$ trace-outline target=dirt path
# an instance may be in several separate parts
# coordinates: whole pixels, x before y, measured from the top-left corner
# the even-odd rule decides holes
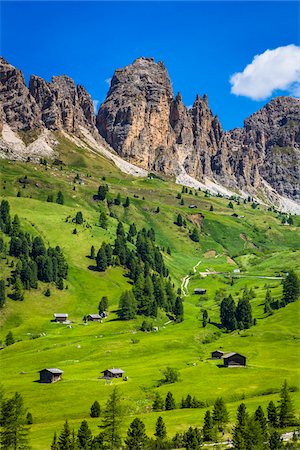
[[[192,275],[187,275],[182,279],[181,288],[181,289],[183,296],[187,296],[188,294],[188,286],[191,276]],[[196,273],[197,269],[197,268],[201,262],[201,260],[199,260],[197,264],[193,267],[193,272]]]

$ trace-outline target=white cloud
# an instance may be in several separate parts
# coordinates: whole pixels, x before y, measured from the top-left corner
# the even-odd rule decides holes
[[[109,88],[111,83],[112,78],[111,77],[106,79],[105,78],[105,83],[108,84]]]
[[[100,102],[99,100],[93,100],[94,112],[96,115],[98,111],[98,107]]]
[[[263,53],[255,56],[250,64],[248,64],[242,72],[235,73],[230,77],[231,89],[231,93],[236,95],[249,97],[253,100],[262,100],[270,97],[275,90],[281,90],[288,91],[291,95],[300,96],[300,47],[295,45],[288,45],[271,50],[267,50]]]

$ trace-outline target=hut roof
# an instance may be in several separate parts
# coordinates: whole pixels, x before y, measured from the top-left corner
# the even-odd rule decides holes
[[[68,314],[66,313],[54,313],[54,317],[56,318],[63,317],[68,317]]]
[[[232,356],[237,355],[244,356],[239,353],[235,352],[229,352],[224,354],[223,354],[222,358],[225,359]]]
[[[107,371],[112,372],[110,373],[117,374],[124,373],[124,372],[122,369],[118,368],[109,368],[111,369],[106,369],[106,370],[101,373],[103,373]]]
[[[46,370],[47,371],[53,374],[63,374],[63,371],[59,369],[55,368],[45,368],[47,369],[43,369],[38,372],[42,372]]]
[[[103,317],[98,314],[89,314],[88,317],[90,317],[94,319],[100,319]]]

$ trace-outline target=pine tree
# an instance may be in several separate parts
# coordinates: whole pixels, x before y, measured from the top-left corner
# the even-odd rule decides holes
[[[175,224],[180,227],[184,226],[183,225],[183,221],[182,216],[181,214],[178,214]]]
[[[262,407],[259,405],[255,412],[254,417],[254,419],[258,422],[259,422],[262,432],[263,435],[266,440],[267,436],[267,420],[263,411]]]
[[[180,206],[181,204],[183,207],[184,203],[184,198],[181,198],[180,202]]]
[[[279,405],[279,412],[278,416],[279,420],[279,426],[283,428],[284,427],[291,425],[293,425],[295,421],[294,411],[292,402],[288,389],[287,381],[285,380],[281,389]]]
[[[270,436],[268,441],[269,447],[270,450],[280,450],[284,448],[283,440],[282,439],[280,435],[277,431],[274,431]]]
[[[112,450],[119,449],[121,441],[120,434],[120,429],[122,421],[123,413],[122,407],[121,405],[120,394],[117,388],[115,387],[112,392],[106,404],[106,407],[103,413],[103,423],[101,427],[103,428],[103,435],[105,443],[107,443],[109,449]]]
[[[98,307],[99,314],[104,313],[106,310],[107,312],[108,306],[108,300],[107,296],[103,296],[100,301]]]
[[[49,194],[47,197],[47,202],[53,202],[53,194]]]
[[[162,417],[160,416],[159,416],[156,422],[156,425],[155,430],[156,430],[154,435],[160,440],[164,440],[166,437],[167,436],[166,427]]]
[[[123,205],[126,209],[127,208],[130,206],[130,202],[129,197],[126,197],[126,199]]]
[[[204,310],[202,314],[202,324],[204,328],[206,327],[208,318],[208,314],[207,310]]]
[[[107,192],[108,192],[108,187],[103,185],[100,185],[98,189],[98,196],[97,194],[98,199],[102,201],[105,200]]]
[[[265,449],[265,443],[264,445],[265,438],[262,432],[259,422],[254,419],[254,417],[250,417],[247,422],[244,434],[244,438],[245,446],[242,450],[245,448],[248,450],[261,450]]]
[[[57,289],[61,290],[65,289],[64,288],[63,278],[61,277],[60,276],[57,280],[56,285]]]
[[[108,223],[107,225],[108,220],[107,222],[107,216],[105,212],[104,211],[100,213],[99,222],[100,227],[104,229],[107,229]]]
[[[238,304],[236,310],[236,317],[237,323],[239,328],[243,329],[247,329],[251,327],[252,325],[252,310],[251,305],[248,299],[243,296],[243,298],[239,299]]]
[[[29,411],[26,416],[26,422],[29,426],[30,425],[33,423],[33,418],[31,413]]]
[[[130,426],[127,432],[127,438],[125,439],[126,449],[131,450],[144,450],[146,447],[148,439],[145,430],[145,426],[143,422],[138,418],[135,418],[130,425]]]
[[[226,408],[225,404],[222,398],[217,398],[214,405],[212,417],[213,419],[213,423],[218,426],[219,431],[223,431],[224,427],[229,420],[229,415]]]
[[[100,415],[100,405],[98,401],[96,400],[92,405],[90,411],[90,416],[93,418],[99,417]]]
[[[267,290],[265,300],[264,309],[264,313],[268,315],[274,314],[273,313],[273,311],[271,307],[272,301],[273,301],[270,290]]]
[[[233,208],[233,203],[230,201],[228,204],[228,208],[234,209]]]
[[[212,441],[214,437],[214,435],[213,431],[214,425],[213,420],[211,414],[209,410],[207,410],[205,414],[204,420],[204,424],[202,432],[204,441]]]
[[[96,261],[97,269],[102,272],[103,272],[106,270],[107,266],[107,259],[105,250],[103,246],[104,245],[102,245],[99,250],[96,257]]]
[[[17,276],[15,282],[13,289],[13,296],[14,300],[21,301],[25,300],[24,299],[24,290],[22,282],[19,276]]]
[[[83,223],[83,215],[81,211],[80,211],[76,213],[75,219],[75,223],[80,225],[81,224]]]
[[[267,414],[269,423],[272,427],[277,428],[278,424],[278,420],[277,411],[275,404],[274,405],[273,401],[270,401],[267,408]]]
[[[56,202],[58,204],[59,204],[63,205],[64,203],[64,197],[61,191],[59,191],[57,195]]]
[[[26,427],[26,416],[25,418],[26,411],[21,394],[16,392],[12,398],[3,401],[1,407],[1,413],[0,422],[2,427],[0,436],[1,448],[6,450],[13,449],[15,450],[20,449],[24,450],[28,448],[28,427]]]
[[[176,404],[172,393],[169,391],[166,396],[165,403],[165,410],[172,410],[176,408]]]
[[[176,317],[176,322],[182,322],[183,320],[183,312],[184,314],[183,304],[182,300],[180,296],[177,296],[175,302],[174,308],[173,311]]]
[[[6,336],[5,341],[6,346],[14,345],[15,341],[12,331],[9,331]]]
[[[190,427],[186,433],[184,435],[184,448],[187,450],[198,450],[200,447],[201,449],[202,441],[200,430],[197,429],[199,428],[194,428]]]
[[[82,421],[80,426],[78,430],[77,436],[78,442],[80,449],[85,450],[89,450],[91,449],[92,441],[92,433],[90,429],[86,420]]]
[[[58,442],[58,449],[61,450],[71,450],[71,431],[67,419],[64,424],[63,429],[59,437]]]
[[[210,206],[210,211],[214,211],[213,205]]]
[[[300,292],[300,285],[299,278],[296,273],[292,270],[291,270],[285,278],[283,282],[283,299],[286,304],[292,302],[293,302],[299,298]]]
[[[5,303],[6,295],[5,282],[2,278],[0,281],[0,308],[4,308],[3,307]]]
[[[93,244],[91,247],[90,253],[90,257],[91,259],[95,259],[95,248]]]
[[[199,242],[200,241],[200,237],[198,228],[195,226],[192,231],[190,235],[191,240],[195,242]]]
[[[163,411],[164,409],[164,401],[159,392],[156,392],[155,399],[154,399],[152,407],[153,411]]]
[[[127,320],[134,319],[137,313],[137,303],[132,291],[124,291],[121,296],[120,298],[119,305],[119,309],[117,312],[118,317],[122,320]]]
[[[53,438],[51,446],[51,450],[59,450],[57,438],[56,432],[55,431]]]
[[[121,197],[120,193],[118,193],[116,198],[114,200],[114,204],[118,206],[121,204]]]
[[[228,330],[232,331],[236,329],[237,328],[236,315],[236,308],[235,303],[231,295],[231,293],[228,298],[224,298],[220,306],[220,314],[221,324]]]

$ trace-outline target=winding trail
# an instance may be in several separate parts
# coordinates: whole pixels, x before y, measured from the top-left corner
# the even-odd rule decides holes
[[[188,285],[191,277],[192,276],[188,274],[182,279],[181,288],[181,289],[183,296],[187,296],[188,294]],[[199,265],[201,262],[201,260],[199,260],[197,264],[193,267],[193,272],[196,273],[196,270]]]

